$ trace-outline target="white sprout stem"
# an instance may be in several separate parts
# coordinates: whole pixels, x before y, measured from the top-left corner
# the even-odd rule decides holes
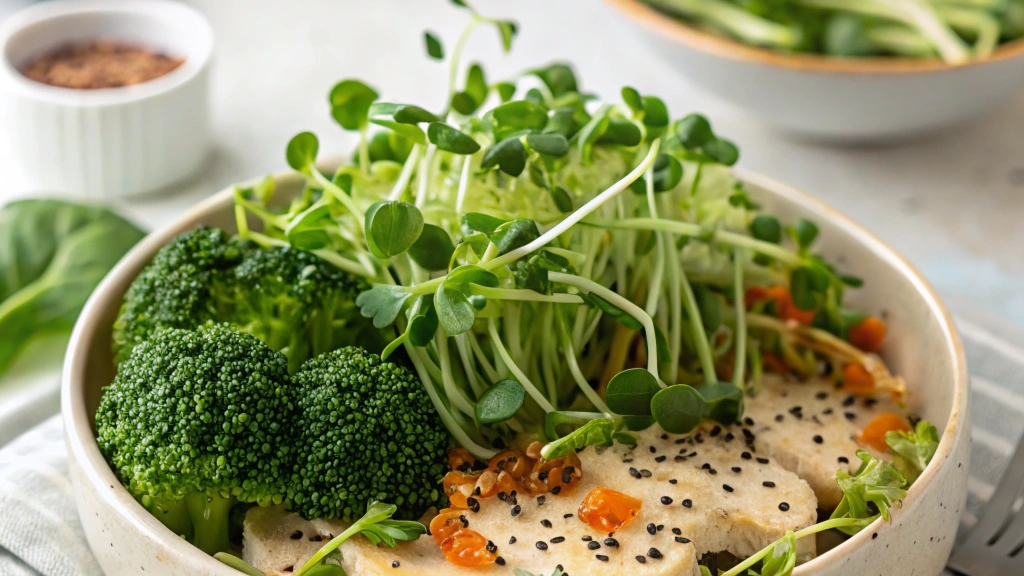
[[[485,353],[481,347],[478,340],[474,337],[463,334],[467,341],[475,357],[481,366],[490,382],[493,384],[501,379],[501,374]]]
[[[710,346],[693,290],[684,271],[680,269],[680,278],[682,289],[683,302],[689,317],[691,329],[705,381],[710,384],[718,381]]]
[[[549,272],[549,279],[554,282],[570,285],[594,294],[606,300],[637,319],[643,326],[648,345],[648,371],[664,386],[659,376],[656,340],[656,335],[653,320],[645,311],[627,299],[599,284],[591,280],[574,275],[557,272]]]
[[[565,358],[570,371],[579,388],[591,403],[601,412],[607,414],[611,413],[610,409],[597,392],[593,388],[587,380],[579,367],[575,352],[570,338],[565,338]]]
[[[493,345],[499,356],[506,366],[512,373],[527,392],[545,412],[553,412],[556,410],[547,399],[534,385],[530,380],[515,363],[504,346],[498,332],[495,320],[492,318],[488,320],[488,332],[492,340]]]
[[[486,389],[481,385],[477,376],[477,372],[473,364],[472,352],[469,347],[465,333],[454,336],[457,351],[465,373],[470,386],[477,398],[481,396]]]
[[[438,327],[436,340],[437,346],[442,378],[443,387],[447,396],[455,407],[468,416],[474,417],[475,411],[473,404],[466,397],[461,389],[456,385],[452,371],[451,360],[448,344],[448,336],[443,327]]]
[[[552,362],[552,356],[555,351],[553,346],[544,346],[541,351],[541,371],[546,388],[547,388],[548,398],[552,405],[558,405],[558,380],[555,375],[555,371]],[[552,311],[554,310],[554,306],[547,306],[542,322],[542,334],[551,334],[553,319]]]
[[[427,391],[431,401],[446,427],[460,445],[468,450],[476,458],[488,460],[497,454],[497,450],[492,449],[481,446],[471,439],[467,433],[457,423],[446,408],[433,385],[430,377],[416,348],[406,342],[404,346],[417,372]]]
[[[514,304],[506,307],[503,325],[505,332],[505,341],[509,343],[509,352],[515,363],[523,363],[527,360],[522,347],[521,332],[521,310],[518,305]]]
[[[436,148],[433,144],[428,144],[424,155],[421,161],[421,167],[419,171],[418,189],[415,200],[415,204],[417,208],[422,210],[426,202],[427,193],[429,184],[430,166],[434,156]]]
[[[682,271],[677,253],[670,249],[666,252],[669,264],[670,274],[669,306],[671,315],[669,341],[670,356],[669,361],[669,378],[671,382],[678,382],[679,360],[681,354],[682,340],[682,293],[681,279]],[[663,241],[667,244],[671,244],[671,237],[667,232],[663,232],[665,237]]]
[[[354,216],[358,226],[362,229],[363,224],[363,220],[360,216],[364,214],[358,207],[353,199],[339,187],[326,177],[314,167],[310,165],[310,171],[313,178],[319,184],[336,199]]]
[[[655,316],[658,310],[664,272],[664,256],[666,248],[661,234],[658,234],[656,240],[655,264],[648,287],[648,295],[645,307],[645,311],[651,316]],[[646,196],[648,207],[651,217],[655,219],[659,219],[654,188],[654,171],[652,166],[647,170],[646,181]]]
[[[867,519],[849,518],[843,518],[831,519],[811,526],[798,531],[794,533],[795,539],[799,540],[801,538],[821,532],[829,529],[859,525],[867,525],[875,520],[876,516]],[[739,576],[746,573],[747,570],[755,565],[772,551],[774,547],[784,541],[787,537],[783,537],[776,541],[723,574],[721,576]]]
[[[405,190],[408,186],[411,180],[413,172],[418,162],[421,151],[421,144],[414,144],[412,148],[388,198],[391,202],[400,200]]]
[[[338,253],[328,249],[318,249],[313,251],[315,255],[338,268],[357,275],[372,278],[376,276],[376,271],[365,266],[369,263],[365,262],[361,265],[339,255]]]
[[[482,296],[488,299],[512,301],[528,301],[561,304],[584,304],[583,299],[578,296],[571,294],[557,293],[548,295],[525,289],[507,289],[487,287],[474,284],[469,284],[470,294]]]
[[[455,208],[456,216],[463,213],[471,172],[471,168],[473,155],[465,155],[460,177]]]
[[[267,248],[273,246],[287,247],[291,245],[286,241],[268,236],[259,232],[250,230],[248,233],[248,238],[261,245],[262,247]]]
[[[745,378],[747,329],[746,321],[745,294],[743,282],[743,258],[745,254],[742,249],[736,249],[733,256],[734,307],[736,315],[736,322],[734,338],[735,342],[735,359],[732,383],[741,390],[745,389]]]

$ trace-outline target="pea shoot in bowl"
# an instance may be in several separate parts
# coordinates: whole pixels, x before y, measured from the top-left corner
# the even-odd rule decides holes
[[[330,114],[360,139],[350,164],[319,164],[317,136],[301,132],[286,145],[291,172],[236,186],[140,243],[98,288],[79,321],[65,365],[64,406],[72,473],[89,542],[107,572],[166,575],[559,574],[847,574],[851,565],[893,575],[893,566],[938,571],[948,555],[967,481],[967,396],[962,353],[946,312],[914,270],[861,228],[800,192],[734,168],[740,150],[698,114],[672,115],[660,99],[625,87],[618,102],[589,102],[568,64],[540,66],[510,80],[490,84],[480,64],[462,71],[453,53],[453,91],[440,114],[412,104],[386,102],[365,82],[344,79],[329,93]],[[461,3],[474,27],[494,27],[509,50],[516,25],[482,15]],[[425,35],[429,55],[444,58],[441,39]]]
[[[1008,100],[1024,87],[1024,6],[1019,0],[883,0],[788,0],[765,2],[738,0],[606,0],[638,34],[681,73],[764,124],[793,136],[835,143],[869,143],[907,139],[973,120]]]

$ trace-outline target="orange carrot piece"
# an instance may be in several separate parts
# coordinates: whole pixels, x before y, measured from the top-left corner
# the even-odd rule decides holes
[[[875,383],[873,377],[864,366],[858,363],[848,363],[843,368],[843,377],[842,390],[852,394],[863,395],[872,395],[875,391]]]
[[[892,431],[910,431],[911,427],[908,421],[901,415],[889,412],[880,414],[873,419],[860,432],[857,437],[858,442],[869,446],[883,453],[888,450],[888,446],[885,440],[886,433]]]
[[[886,324],[878,318],[869,316],[854,326],[849,330],[849,342],[858,348],[867,352],[876,352],[880,349],[887,332]]]

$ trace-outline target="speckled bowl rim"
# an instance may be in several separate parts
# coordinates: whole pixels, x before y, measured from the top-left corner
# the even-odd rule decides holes
[[[67,447],[105,503],[127,518],[134,528],[153,541],[160,542],[176,555],[205,555],[169,530],[143,508],[121,485],[101,454],[93,433],[83,393],[86,386],[87,349],[84,334],[96,330],[99,320],[93,312],[105,293],[123,281],[125,275],[149,261],[154,253],[179,231],[191,228],[206,215],[222,207],[234,196],[234,186],[208,198],[171,223],[148,235],[125,256],[100,284],[85,306],[72,334],[67,351],[62,378],[62,416]],[[737,167],[734,172],[739,179],[763,189],[773,195],[819,212],[910,281],[939,322],[948,356],[952,360],[954,393],[948,422],[942,433],[937,451],[931,463],[909,490],[903,502],[903,509],[911,508],[931,486],[942,462],[948,462],[966,415],[965,408],[968,391],[968,374],[964,349],[949,312],[937,294],[916,268],[878,237],[844,214],[808,193],[765,176]],[[793,576],[807,576],[871,542],[871,534],[884,529],[888,525],[879,519],[837,547],[796,568]],[[218,576],[238,576],[236,571],[207,556],[202,563],[209,572]],[[300,182],[301,176],[292,171],[271,176],[281,185]],[[329,170],[338,164],[324,164],[323,169]]]
[[[848,74],[914,74],[946,72],[963,68],[984,66],[1024,55],[1024,38],[1001,45],[988,57],[959,64],[949,64],[937,58],[864,57],[844,58],[805,53],[786,53],[765,48],[748,45],[732,39],[697,29],[655,9],[641,0],[604,0],[629,18],[651,31],[696,50],[732,60],[806,72]]]

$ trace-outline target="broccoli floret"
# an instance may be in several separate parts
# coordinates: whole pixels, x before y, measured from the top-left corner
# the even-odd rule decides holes
[[[235,502],[253,502],[263,505],[283,503],[292,467],[294,438],[289,428],[296,420],[295,390],[289,383],[286,358],[256,338],[219,325],[205,325],[196,330],[162,329],[137,347],[121,366],[112,384],[104,390],[96,416],[97,438],[101,451],[130,492],[168,526],[210,554],[228,548],[230,509]]]
[[[260,338],[274,349],[282,351],[288,357],[290,371],[295,372],[307,359],[343,346],[356,344],[379,351],[384,347],[377,330],[372,328],[372,324],[362,317],[354,303],[357,295],[369,287],[365,281],[323,261],[312,253],[288,247],[273,247],[268,249],[250,252],[235,270],[236,298],[233,316],[228,320],[243,330]]]
[[[405,367],[380,360],[378,356],[359,348],[347,347],[317,357],[307,362],[292,378],[297,390],[302,432],[302,454],[297,458],[291,496],[291,507],[307,518],[339,518],[352,522],[365,514],[367,502],[377,500],[395,504],[398,508],[397,518],[416,519],[431,506],[442,506],[444,498],[440,484],[446,468],[446,455],[450,438],[419,379]]]
[[[234,298],[234,281],[233,270],[252,247],[250,243],[232,238],[221,229],[203,227],[181,234],[157,253],[153,260],[139,275],[127,291],[119,314],[114,324],[113,341],[115,360],[118,364],[127,359],[133,348],[161,328],[194,328],[209,321],[220,321],[231,315],[230,305]]]

